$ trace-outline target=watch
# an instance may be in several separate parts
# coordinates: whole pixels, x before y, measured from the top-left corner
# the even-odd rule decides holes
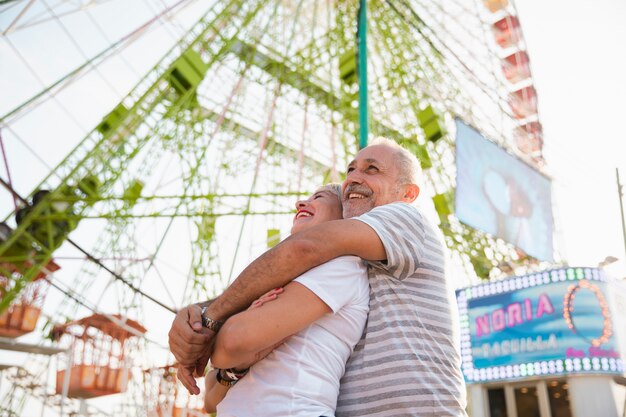
[[[235,384],[249,372],[249,368],[238,370],[234,368],[228,369],[217,369],[216,378],[217,382],[224,386],[229,387],[233,386]]]
[[[204,315],[207,309],[207,307],[202,307],[201,310],[201,315],[202,323],[203,327],[207,328],[217,333],[223,324],[223,322],[215,320],[212,319]]]
[[[224,378],[221,374],[222,370],[218,368],[216,375],[216,379],[218,383],[222,385],[228,387],[232,387],[235,383],[236,385],[237,380],[228,380]]]

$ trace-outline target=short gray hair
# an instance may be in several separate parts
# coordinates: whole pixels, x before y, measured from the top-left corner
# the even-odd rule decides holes
[[[369,145],[383,145],[387,146],[393,150],[393,156],[397,163],[398,173],[398,180],[400,185],[411,184],[420,185],[422,178],[422,173],[421,166],[416,156],[408,150],[396,142],[387,138],[379,137],[370,142]]]
[[[316,189],[315,193],[322,191],[328,191],[334,193],[338,198],[341,204],[342,200],[342,185],[338,183],[328,183],[326,184],[321,186]]]

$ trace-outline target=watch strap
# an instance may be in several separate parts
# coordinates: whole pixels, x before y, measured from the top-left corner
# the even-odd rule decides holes
[[[216,378],[217,382],[222,385],[228,387],[230,387],[234,385],[237,381],[238,380],[231,381],[224,379],[222,375],[222,369],[217,369]]]
[[[201,315],[202,323],[203,327],[207,328],[217,333],[223,324],[223,322],[216,320],[212,319],[209,317],[205,315],[205,313],[207,309],[207,307],[202,307],[201,311]]]
[[[224,386],[230,387],[235,384],[249,372],[249,368],[244,369],[242,370],[238,370],[234,368],[230,368],[228,369],[217,369],[216,378],[217,382]]]

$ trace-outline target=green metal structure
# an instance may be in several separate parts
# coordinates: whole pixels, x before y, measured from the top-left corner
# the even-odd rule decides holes
[[[142,317],[145,300],[167,310],[218,294],[248,260],[287,235],[294,200],[326,181],[341,181],[345,165],[369,137],[384,136],[397,141],[415,153],[424,168],[424,194],[433,198],[422,204],[438,215],[442,231],[455,261],[471,276],[484,278],[502,273],[501,263],[525,261],[511,245],[461,224],[454,216],[454,116],[470,121],[506,146],[516,122],[507,109],[503,78],[489,67],[496,51],[484,20],[491,18],[478,2],[367,1],[309,1],[231,0],[211,3],[208,11],[102,120],[21,202],[19,209],[7,214],[0,231],[0,275],[8,278],[0,300],[0,312],[4,312],[34,278],[41,274],[60,252],[82,250],[88,258],[70,285],[73,294],[100,300],[115,298],[115,309],[133,317]],[[80,306],[70,299],[58,308],[59,318],[73,318]],[[182,283],[161,276],[167,264]],[[357,38],[357,21],[361,22],[361,32]]]

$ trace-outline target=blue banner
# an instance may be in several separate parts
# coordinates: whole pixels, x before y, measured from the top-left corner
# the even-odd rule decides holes
[[[566,268],[520,277],[515,277],[457,291],[457,299],[461,316],[461,335],[464,376],[468,382],[521,378],[535,375],[575,373],[603,373],[622,374],[623,366],[615,338],[612,316],[607,299],[608,282],[600,270],[589,268]]]

